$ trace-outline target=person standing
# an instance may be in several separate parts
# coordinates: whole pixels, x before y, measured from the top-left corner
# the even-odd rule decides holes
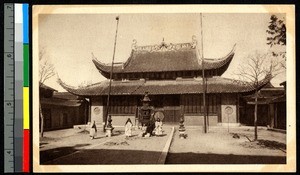
[[[91,139],[94,139],[96,136],[97,132],[97,128],[94,120],[92,126],[90,129],[90,135]]]
[[[162,123],[158,117],[155,123],[155,135],[157,136],[161,136],[162,134]]]
[[[130,137],[132,134],[132,127],[133,125],[130,119],[131,118],[128,118],[125,124],[125,135],[126,137]]]

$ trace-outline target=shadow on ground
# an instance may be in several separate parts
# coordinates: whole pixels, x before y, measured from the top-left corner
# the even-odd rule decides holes
[[[284,156],[270,156],[250,155],[236,155],[228,154],[230,155],[216,154],[215,154],[193,153],[169,153],[167,157],[166,164],[286,164],[286,157]]]
[[[78,150],[77,148],[90,145],[91,144],[78,144],[72,147],[60,147],[43,151],[40,151],[40,164],[41,164],[48,161],[53,160],[57,158],[71,154],[77,151]]]
[[[72,155],[59,158],[53,161],[49,161],[45,162],[46,158],[50,158],[50,156],[56,149],[47,152],[41,153],[41,163],[39,164],[46,165],[67,165],[100,164],[115,164],[113,165],[120,164],[156,164],[160,156],[161,152],[148,151],[130,150],[126,150],[104,149],[99,149],[81,150],[75,154],[71,154],[71,153],[76,151],[76,149],[67,149],[67,147],[62,147],[60,151],[66,151],[64,152]]]
[[[40,152],[41,164],[48,165],[67,165],[108,164],[157,164],[161,152],[149,151],[133,150],[99,149],[90,149],[88,150],[84,149],[79,152],[72,154],[71,153],[78,151],[73,147],[63,147],[46,151]],[[169,153],[166,160],[166,164],[286,164],[286,157],[274,156],[260,156],[238,155],[207,154],[195,153]],[[48,161],[57,158],[57,155],[63,156],[69,154],[71,155],[59,158],[53,161]]]
[[[286,144],[275,141],[265,140],[260,139],[262,140],[257,140],[258,142],[257,144],[263,147],[265,147],[271,149],[281,149],[286,150]]]
[[[113,132],[113,136],[115,136],[124,135],[125,133],[125,131],[116,130],[114,131]]]

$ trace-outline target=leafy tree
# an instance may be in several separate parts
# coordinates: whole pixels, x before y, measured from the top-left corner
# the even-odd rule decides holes
[[[271,21],[268,23],[270,23],[267,30],[265,31],[271,36],[267,37],[267,44],[271,46],[272,47],[274,45],[286,45],[286,26],[283,20],[279,19],[276,15],[272,15],[270,18]]]
[[[286,46],[286,25],[284,19],[280,19],[275,15],[271,15],[269,25],[267,30],[265,31],[267,32],[269,36],[267,38],[267,44],[270,45],[271,49],[274,46]],[[286,63],[285,65],[286,59],[286,52],[284,48],[284,51],[283,51],[279,49],[274,49],[276,50],[272,51],[272,55],[275,57],[280,57],[284,59],[280,63],[283,68],[286,68]]]

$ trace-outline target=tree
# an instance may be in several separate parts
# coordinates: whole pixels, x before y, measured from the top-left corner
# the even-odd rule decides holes
[[[276,57],[280,57],[284,60],[280,62],[281,66],[286,69],[286,63],[285,65],[286,59],[286,52],[285,48],[286,44],[286,27],[284,19],[280,19],[275,15],[271,15],[269,25],[267,30],[266,31],[269,36],[267,38],[267,44],[270,45],[271,49],[274,46],[284,46],[284,49],[280,49],[277,47],[273,52],[272,50],[272,55]]]
[[[244,81],[247,81],[255,90],[255,99],[254,120],[254,140],[257,140],[257,120],[258,116],[257,112],[258,100],[258,95],[259,89],[261,86],[260,82],[264,79],[270,80],[280,73],[281,68],[279,63],[273,60],[271,56],[268,54],[263,54],[256,52],[254,54],[248,55],[246,64],[241,65],[238,67],[238,71],[237,75]]]
[[[39,55],[39,86],[41,87],[44,83],[44,82],[50,78],[55,75],[54,68],[53,64],[50,63],[48,59],[45,58],[45,50],[44,48],[40,50]],[[40,125],[41,130],[40,132],[40,136],[43,137],[44,131],[44,117],[42,112],[41,103],[41,94],[40,97],[39,110],[41,122]]]

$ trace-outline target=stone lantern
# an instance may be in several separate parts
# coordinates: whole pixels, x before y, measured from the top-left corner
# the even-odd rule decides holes
[[[106,135],[107,137],[111,137],[112,136],[112,132],[114,128],[113,127],[111,123],[112,122],[111,115],[108,116],[108,121],[107,125],[105,129],[106,129]]]
[[[179,137],[180,139],[184,139],[188,136],[185,134],[185,130],[186,130],[184,126],[184,121],[183,117],[180,118],[179,127]]]
[[[143,127],[144,124],[146,124],[150,121],[151,117],[151,116],[153,113],[153,109],[150,105],[150,101],[151,101],[148,95],[148,92],[146,92],[144,98],[142,100],[142,104],[143,104],[141,108],[140,109],[140,121]]]

